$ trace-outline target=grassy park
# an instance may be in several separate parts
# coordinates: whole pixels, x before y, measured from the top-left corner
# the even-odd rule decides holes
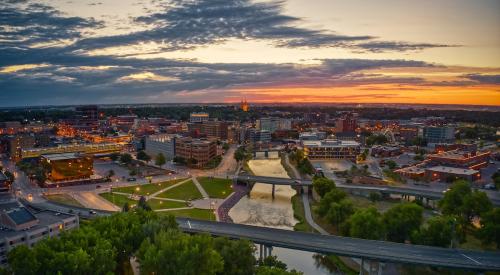
[[[46,195],[44,196],[47,200],[62,204],[79,207],[85,207],[68,194],[53,194],[51,195]]]
[[[201,194],[196,187],[192,180],[190,180],[178,186],[168,190],[158,195],[158,197],[182,200],[193,200],[202,198]]]
[[[124,195],[109,193],[102,193],[98,195],[100,196],[114,204],[121,208],[123,208],[124,203],[128,203],[130,208],[137,204],[137,201],[131,199]]]
[[[197,179],[202,186],[211,198],[219,198],[223,199],[230,195],[233,192],[232,187],[232,180],[230,179],[226,179],[206,177],[199,177]]]
[[[168,214],[173,215],[179,217],[186,217],[195,219],[210,220],[214,221],[215,219],[215,215],[212,210],[201,209],[197,209],[193,208],[194,209],[176,210],[161,212],[163,214]]]
[[[187,179],[183,178],[181,179],[176,179],[157,183],[145,184],[136,185],[124,187],[113,188],[112,191],[115,192],[129,193],[130,194],[145,195],[152,194],[163,189]]]
[[[152,210],[167,209],[178,208],[187,207],[187,204],[182,202],[172,201],[156,199],[155,200],[154,198],[147,201],[148,205],[150,206]]]

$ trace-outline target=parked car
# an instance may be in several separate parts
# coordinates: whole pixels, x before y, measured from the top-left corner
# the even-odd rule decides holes
[[[92,215],[96,215],[97,213],[97,212],[93,210],[89,210],[89,214]]]
[[[136,181],[136,178],[130,177],[132,178],[128,178],[127,181],[132,182]]]

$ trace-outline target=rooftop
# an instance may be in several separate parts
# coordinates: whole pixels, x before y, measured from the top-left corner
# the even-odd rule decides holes
[[[0,183],[2,181],[6,181],[7,179],[7,178],[4,173],[0,171]]]
[[[48,210],[44,210],[42,211],[33,211],[32,214],[39,222],[34,226],[24,231],[16,231],[9,229],[4,228],[0,229],[0,240],[4,238],[8,238],[16,236],[20,234],[24,234],[24,232],[29,231],[37,230],[42,228],[46,228],[47,226],[52,225],[56,223],[62,223],[66,219],[73,217],[75,217],[75,215],[66,214]]]
[[[490,152],[473,152],[458,150],[451,150],[453,151],[441,152],[443,153],[433,154],[429,155],[429,157],[434,158],[443,158],[459,160],[463,160],[474,157],[483,155],[490,154]]]
[[[81,157],[82,155],[78,153],[61,153],[59,154],[50,154],[42,155],[42,157],[50,161],[65,160],[73,159],[77,159]]]
[[[357,146],[361,145],[358,142],[354,141],[337,140],[331,139],[324,139],[326,140],[314,141],[303,141],[303,145],[305,146],[312,147],[340,147],[353,146]]]
[[[449,173],[459,175],[473,175],[479,172],[477,170],[469,169],[457,168],[453,167],[439,166],[434,166],[436,167],[431,167],[426,169],[426,170],[434,172]]]

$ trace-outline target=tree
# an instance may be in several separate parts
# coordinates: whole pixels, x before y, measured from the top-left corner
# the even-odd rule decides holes
[[[491,243],[495,243],[498,250],[500,247],[500,208],[494,208],[488,212],[483,215],[481,219],[481,227],[478,231],[477,234],[481,241],[485,244]]]
[[[234,153],[234,159],[239,162],[239,161],[243,161],[241,160],[245,159],[246,154],[243,148],[244,147],[239,147]]]
[[[151,211],[151,208],[147,202],[146,198],[143,196],[141,196],[138,202],[137,206],[142,209],[147,211]]]
[[[354,207],[352,201],[348,199],[342,199],[342,200],[330,204],[330,206],[326,214],[326,218],[330,223],[334,225],[338,228],[354,213]]]
[[[115,171],[112,169],[110,169],[107,174],[107,177],[108,179],[114,176],[115,175]]]
[[[403,242],[406,240],[408,240],[412,233],[420,228],[423,220],[423,208],[413,203],[402,203],[404,204],[399,204],[393,207],[383,214],[383,222],[386,227],[387,236],[387,240],[397,242]]]
[[[462,209],[463,207],[463,212],[466,218],[471,222],[475,216],[480,217],[484,214],[492,209],[493,207],[492,203],[485,192],[475,190],[464,198]]]
[[[175,156],[173,160],[174,162],[179,164],[184,165],[186,164],[186,159],[182,157],[178,156]]]
[[[224,265],[223,271],[218,274],[250,275],[254,274],[255,270],[256,260],[254,256],[254,252],[255,248],[251,242],[244,240],[230,240],[226,238],[216,238],[214,241],[214,247],[216,251],[220,254],[223,259]]]
[[[397,163],[395,161],[391,160],[387,160],[385,163],[388,167],[390,170],[394,170],[397,166]]]
[[[155,158],[155,164],[159,166],[161,168],[165,163],[166,165],[166,160],[165,156],[161,153],[159,153]]]
[[[322,197],[327,193],[335,188],[336,188],[335,182],[334,181],[324,177],[315,177],[313,180],[313,187],[316,192]]]
[[[468,182],[463,180],[459,180],[454,182],[450,189],[445,194],[443,198],[438,203],[439,206],[443,214],[448,215],[455,215],[461,217],[461,220],[469,222],[476,216],[480,216],[488,211],[492,208],[492,204],[485,192],[477,191],[472,192]]]
[[[8,253],[8,262],[10,267],[14,274],[27,275],[37,274],[40,267],[40,264],[37,259],[33,250],[32,250],[25,245],[21,245],[16,247]]]
[[[115,161],[119,159],[120,158],[120,154],[116,153],[112,153],[110,156],[110,159],[113,161]]]
[[[137,153],[137,159],[142,160],[147,162],[151,160],[151,158],[147,153],[142,150]]]
[[[381,194],[378,192],[370,192],[369,195],[369,199],[374,203],[381,200],[382,198]]]
[[[318,205],[317,211],[320,216],[326,216],[327,213],[332,203],[338,202],[346,198],[347,194],[343,191],[335,188],[324,195],[319,202],[319,207]]]
[[[126,153],[125,153],[120,156],[120,161],[125,164],[128,164],[132,162],[132,156],[130,154]]]
[[[125,202],[122,209],[122,212],[129,212],[130,208],[129,203],[127,202]]]
[[[155,235],[153,239],[148,238],[143,241],[137,253],[141,268],[141,273],[146,274],[177,274],[193,275],[198,274],[214,275],[223,271],[224,263],[222,258],[214,248],[213,239],[207,235],[188,235],[175,230],[162,231]]]
[[[278,260],[276,256],[269,256],[265,258],[264,258],[260,265],[257,269],[256,275],[298,275],[302,274],[301,272],[297,272],[296,270],[287,271],[287,265],[284,263]]]
[[[426,224],[420,230],[413,233],[412,238],[412,242],[417,244],[433,246],[448,247],[450,246],[453,236],[455,229],[456,225],[453,217],[449,216],[436,216],[429,219]]]
[[[371,146],[375,144],[384,144],[388,142],[388,138],[384,135],[382,134],[378,134],[376,135],[372,135],[367,137],[366,140],[366,144],[369,146]]]
[[[229,149],[230,147],[228,143],[224,143],[222,147],[224,151],[230,150]]]
[[[368,208],[356,211],[349,219],[349,236],[357,238],[369,239],[378,240],[384,237],[384,225],[382,221],[382,217],[375,207],[370,207]]]

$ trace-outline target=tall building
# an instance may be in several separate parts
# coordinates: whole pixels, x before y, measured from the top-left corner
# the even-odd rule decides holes
[[[248,104],[246,99],[244,99],[244,102],[242,99],[240,106],[241,110],[244,112],[248,112],[249,110],[249,104]]]
[[[35,146],[36,140],[34,136],[24,134],[26,135],[17,135],[8,137],[8,151],[12,159],[17,160],[21,158],[22,150],[25,149],[32,148]]]
[[[247,131],[247,137],[250,143],[267,143],[271,141],[272,137],[271,132],[267,130],[260,130],[253,128],[249,128]]]
[[[190,122],[193,123],[197,123],[207,121],[209,120],[209,114],[204,112],[195,112],[190,114]]]
[[[455,129],[454,127],[442,126],[430,126],[428,127],[424,127],[422,133],[422,137],[429,143],[450,143],[454,142],[455,138]]]
[[[217,156],[217,144],[215,140],[201,139],[194,139],[189,137],[185,137],[176,139],[175,146],[175,153],[176,157],[183,158],[186,162],[192,166],[199,168],[203,167],[211,160]]]
[[[335,124],[337,133],[348,132],[355,132],[358,126],[357,123],[357,114],[353,113],[347,113],[343,115],[338,119],[337,119]]]
[[[303,141],[304,155],[310,159],[347,159],[355,161],[357,156],[360,154],[360,143],[353,141],[330,140],[326,140],[316,141]]]
[[[145,138],[145,151],[149,156],[153,158],[160,153],[164,155],[167,160],[172,160],[175,156],[175,147],[176,139],[181,136],[169,134],[164,134],[162,135],[152,135]]]
[[[268,132],[273,133],[278,130],[290,130],[291,128],[291,121],[292,120],[283,118],[268,117],[266,118],[261,118],[257,120],[256,121],[256,128],[259,130],[270,131]]]

